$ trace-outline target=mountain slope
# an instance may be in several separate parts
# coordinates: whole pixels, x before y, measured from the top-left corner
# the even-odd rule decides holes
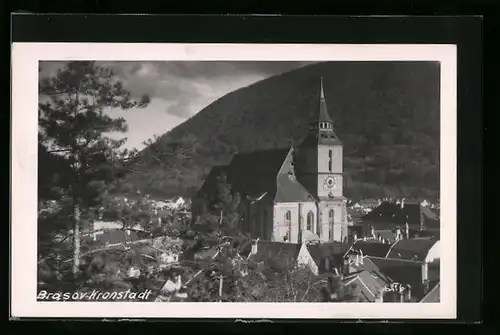
[[[127,176],[128,181],[148,192],[166,195],[189,195],[196,191],[214,165],[228,164],[234,153],[271,148],[280,148],[299,143],[306,134],[311,116],[318,107],[320,77],[323,77],[325,94],[329,113],[334,121],[337,132],[344,145],[344,164],[346,175],[346,195],[352,197],[369,197],[383,195],[427,196],[436,197],[439,187],[439,64],[427,62],[329,62],[305,67],[267,79],[230,93],[209,105],[193,117],[159,138],[155,145],[173,153],[187,149],[191,150],[189,158],[179,159],[174,155],[163,156],[164,163],[168,163],[168,170],[161,164],[152,164],[140,173]],[[152,147],[143,150],[143,155],[151,154]]]

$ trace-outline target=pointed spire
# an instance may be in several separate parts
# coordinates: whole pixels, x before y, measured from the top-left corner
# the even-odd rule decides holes
[[[323,84],[323,79],[321,76],[320,83],[320,104],[319,117],[318,121],[321,122],[327,122],[331,123],[332,121],[327,111],[327,107],[324,93]]]
[[[320,80],[321,89],[320,98],[321,100],[325,100],[323,85],[323,77],[321,77]]]

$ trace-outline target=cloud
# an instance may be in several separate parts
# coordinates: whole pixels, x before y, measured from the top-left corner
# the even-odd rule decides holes
[[[309,64],[311,62],[259,62],[251,61],[245,62],[193,61],[159,62],[114,61],[116,62],[97,62],[99,66],[110,68],[135,99],[145,94],[149,95],[152,103],[145,109],[138,112],[111,111],[115,116],[123,116],[129,125],[129,142],[128,146],[139,146],[142,141],[155,135],[160,135],[176,126],[197,113],[214,101],[232,91],[252,84],[260,80]],[[58,69],[64,66],[65,62],[46,61],[40,63],[40,77],[55,75]]]

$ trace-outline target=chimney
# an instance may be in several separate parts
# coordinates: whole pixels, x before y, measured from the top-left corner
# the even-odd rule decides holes
[[[131,233],[129,228],[128,230],[127,228],[126,233],[129,237]]]
[[[422,275],[422,283],[424,283],[428,281],[428,264],[429,263],[426,262],[422,263],[422,271],[421,269]]]
[[[406,222],[405,227],[405,231],[406,239],[409,239],[410,238],[409,231],[409,227],[408,222]]]
[[[357,254],[356,253],[355,264],[357,266],[359,266],[359,258],[360,260],[359,256],[361,255]]]
[[[407,301],[410,302],[411,302],[412,297],[411,294],[411,285],[407,285]]]
[[[181,275],[179,275],[177,276],[177,280],[176,287],[178,291],[182,286],[182,280]]]
[[[401,201],[401,209],[403,209],[405,204],[405,199],[404,197]]]
[[[353,237],[354,241],[358,240],[357,239],[357,234],[355,231]]]
[[[374,239],[375,237],[375,230],[373,224],[371,227],[371,235]]]
[[[258,248],[258,246],[259,238],[255,239],[257,240],[252,241],[252,243],[251,254],[253,255],[257,254]]]
[[[359,255],[360,259],[359,262],[362,266],[363,264],[363,253],[361,249],[360,252],[360,257]]]

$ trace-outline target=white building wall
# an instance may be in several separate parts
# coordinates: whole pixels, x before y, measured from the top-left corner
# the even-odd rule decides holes
[[[300,249],[297,259],[297,265],[300,267],[304,267],[308,268],[317,276],[319,271],[318,266],[317,266],[309,252],[305,243],[303,243]]]
[[[307,225],[307,213],[311,210],[314,216],[312,232],[316,234],[316,223],[317,213],[316,204],[313,202],[288,202],[286,203],[275,203],[273,213],[274,224],[272,238],[273,241],[282,242],[284,237],[287,233],[289,228],[287,223],[285,221],[285,215],[288,210],[291,212],[291,233],[288,242],[293,243],[298,243],[299,235],[299,219],[303,230],[305,230]]]
[[[432,262],[440,259],[440,241],[438,240],[431,248],[428,253],[426,257],[425,262]]]

